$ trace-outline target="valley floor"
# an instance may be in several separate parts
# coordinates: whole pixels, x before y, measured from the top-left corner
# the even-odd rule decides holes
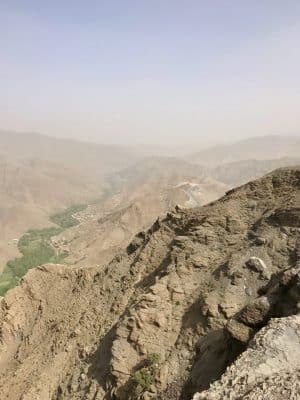
[[[51,238],[60,234],[66,229],[79,224],[79,221],[74,214],[84,210],[88,205],[76,205],[68,208],[63,211],[50,216],[50,221],[56,225],[48,228],[31,230],[27,231],[18,241],[14,240],[11,244],[14,245],[14,250],[18,250],[21,256],[8,261],[0,277],[0,296],[2,296],[10,289],[17,285],[20,279],[26,274],[28,270],[46,263],[62,263],[69,253],[63,251],[57,250],[51,245]]]

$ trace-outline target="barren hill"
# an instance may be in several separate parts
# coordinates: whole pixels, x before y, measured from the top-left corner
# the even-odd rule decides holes
[[[64,139],[58,139],[32,133],[0,132],[0,273],[8,260],[19,254],[16,244],[21,235],[29,229],[49,226],[49,215],[77,203],[90,203],[91,200],[118,193],[109,199],[109,203],[89,209],[91,220],[86,222],[80,233],[67,232],[68,241],[72,240],[71,250],[74,255],[69,261],[74,262],[84,258],[83,265],[92,262],[98,264],[96,258],[100,256],[105,261],[111,258],[120,243],[125,246],[137,230],[145,228],[151,224],[157,215],[164,213],[178,203],[189,207],[203,204],[213,200],[222,195],[228,188],[245,182],[250,179],[258,177],[276,167],[294,164],[296,160],[289,158],[277,160],[246,160],[211,168],[205,167],[171,157],[145,157],[146,150],[141,151],[137,149],[80,142]],[[237,158],[243,158],[256,148],[270,149],[266,144],[272,142],[271,151],[265,150],[265,156],[288,152],[291,156],[298,148],[297,139],[287,139],[284,145],[281,139],[257,138],[247,143],[242,142],[228,147],[219,147],[207,151],[200,161],[208,164],[225,160],[222,154],[230,148],[230,152],[239,150]],[[110,212],[114,222],[117,214],[127,223],[110,223],[106,217],[106,224],[100,227],[101,233],[92,239],[99,226],[94,220],[101,220]],[[79,238],[73,242],[74,235]],[[102,246],[106,255],[101,251]]]
[[[300,165],[300,158],[284,157],[283,158],[271,159],[264,159],[260,160],[254,159],[247,159],[239,161],[228,163],[223,164],[211,169],[210,174],[216,179],[228,185],[235,186],[243,184],[251,180],[256,179],[273,170],[278,168],[291,166]]]
[[[58,265],[48,265],[29,271],[18,287],[9,291],[1,301],[0,310],[1,331],[0,384],[1,398],[10,400],[109,399],[191,399],[195,393],[207,389],[212,382],[220,378],[224,371],[248,346],[258,368],[265,363],[258,352],[251,351],[251,338],[257,334],[257,344],[264,346],[262,327],[272,318],[281,317],[287,333],[278,325],[279,332],[276,355],[291,356],[286,338],[296,345],[299,341],[298,319],[283,318],[297,313],[300,298],[299,287],[300,247],[299,235],[300,221],[300,168],[282,169],[230,192],[220,200],[203,207],[187,210],[179,209],[156,221],[149,230],[139,233],[127,248],[105,267],[80,268]],[[240,375],[233,368],[213,391],[195,399],[246,398],[250,390],[259,390],[258,376],[244,381],[243,390],[235,397],[229,397],[226,385],[233,385]],[[275,362],[274,367],[259,369],[262,376],[276,386],[276,376],[290,367],[291,374],[297,375],[299,352],[298,344],[292,361],[285,359],[285,363]],[[299,389],[291,384],[285,397],[273,397],[289,399]],[[269,327],[276,331],[276,319]]]
[[[67,166],[81,172],[81,173],[99,180],[99,178],[127,167],[143,157],[146,154],[140,154],[132,148],[128,148],[116,145],[107,145],[78,141],[70,139],[60,139],[35,133],[28,133],[8,132],[0,130],[0,154],[4,155],[9,160],[20,160],[29,159],[47,161],[60,165]]]
[[[102,196],[105,177],[118,171],[132,164],[143,156],[134,150],[115,146],[108,146],[54,138],[32,133],[21,133],[0,131],[0,272],[2,272],[6,262],[18,254],[16,242],[25,231],[32,228],[42,228],[49,225],[49,215],[77,203],[85,203]]]
[[[253,137],[248,139],[235,142],[231,144],[218,145],[201,151],[188,156],[188,160],[193,163],[198,163],[202,165],[213,166],[232,162],[252,159],[255,160],[269,160],[287,157],[299,158],[300,150],[300,140],[299,136],[264,136],[260,137]]]
[[[114,190],[110,189],[113,194],[107,197],[106,201],[90,206],[76,216],[81,221],[80,225],[66,231],[53,239],[53,243],[70,254],[65,262],[83,266],[88,266],[107,263],[121,248],[125,248],[138,231],[146,229],[153,224],[158,215],[162,215],[176,206],[191,207],[205,204],[222,196],[229,187],[207,176],[205,171],[202,167],[189,164],[184,161],[173,158],[163,157],[151,157],[143,160],[134,165],[115,174],[108,181]]]
[[[0,273],[8,259],[12,258],[18,254],[16,246],[16,242],[23,233],[31,228],[42,228],[50,225],[49,219],[49,215],[56,210],[62,209],[76,203],[85,203],[91,199],[98,197],[101,193],[101,186],[85,177],[78,171],[65,166],[44,161],[32,160],[25,160],[13,163],[8,161],[3,157],[0,160]]]

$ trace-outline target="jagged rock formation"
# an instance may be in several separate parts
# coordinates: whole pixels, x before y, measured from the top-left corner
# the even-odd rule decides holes
[[[179,208],[154,224],[150,230],[137,235],[125,252],[118,254],[110,264],[103,268],[73,268],[65,266],[48,265],[29,272],[18,287],[8,292],[0,304],[0,372],[0,398],[13,400],[104,399],[191,399],[195,393],[208,389],[213,381],[218,380],[227,367],[251,344],[245,355],[257,351],[263,330],[257,334],[253,343],[251,339],[272,317],[286,317],[296,313],[299,301],[299,288],[300,168],[279,170],[261,179],[229,192],[225,197],[204,207],[188,210]],[[287,337],[290,325],[294,329],[299,324],[298,317],[289,317],[283,338]],[[228,381],[216,393],[227,390],[231,378],[228,374]],[[273,329],[281,324],[275,320],[268,329]],[[276,384],[277,369],[269,384]],[[240,395],[247,396],[247,383]],[[259,394],[260,387],[255,385],[253,393]],[[293,335],[294,344],[300,338]],[[299,368],[296,360],[292,368]],[[298,389],[292,385],[291,390]]]
[[[193,400],[215,400],[246,399],[250,400],[265,399],[273,400],[286,399],[298,400],[300,393],[300,283],[299,252],[300,246],[298,241],[296,245],[296,265],[273,276],[265,288],[261,290],[262,295],[245,306],[236,317],[228,322],[225,328],[231,337],[241,342],[249,343],[247,350],[229,367],[219,381],[211,385],[210,389],[195,395]],[[260,329],[271,317],[292,315],[293,316],[273,319],[264,328]],[[250,340],[256,330],[259,332]]]
[[[233,399],[262,400],[266,399],[271,400],[279,400],[286,399],[295,400],[299,399],[300,393],[300,315],[293,316],[284,318],[272,319],[266,327],[262,328],[249,345],[248,349],[239,357],[233,365],[229,367],[219,382],[213,384],[210,389],[194,396],[194,400],[228,400]]]

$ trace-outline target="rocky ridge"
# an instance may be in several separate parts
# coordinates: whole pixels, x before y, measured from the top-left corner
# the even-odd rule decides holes
[[[300,315],[294,315],[289,317],[272,319],[267,326],[261,329],[250,343],[246,351],[237,359],[233,365],[229,367],[218,382],[213,384],[210,389],[198,394],[193,397],[194,400],[229,400],[233,399],[262,400],[267,399],[271,400],[288,399],[295,400],[299,399],[300,389]]]
[[[259,351],[258,344],[265,330],[273,330],[287,319],[287,333],[289,323],[294,333],[292,343],[298,343],[298,317],[290,316],[298,312],[299,288],[300,168],[280,170],[227,193],[223,198],[204,207],[188,210],[178,208],[162,219],[158,219],[149,231],[139,233],[124,252],[120,252],[110,264],[100,268],[75,268],[64,266],[48,265],[29,271],[18,287],[8,292],[0,304],[0,388],[2,398],[11,400],[106,399],[191,399],[197,391],[195,399],[248,398],[248,380],[236,395],[230,395],[234,370],[242,358]],[[270,375],[275,383],[280,369],[274,369]],[[296,361],[288,363],[294,373],[299,366]],[[220,378],[229,365],[222,382],[209,385]],[[260,390],[258,384],[250,387],[254,394]],[[298,390],[294,384],[290,390]],[[269,327],[263,328],[270,319]]]

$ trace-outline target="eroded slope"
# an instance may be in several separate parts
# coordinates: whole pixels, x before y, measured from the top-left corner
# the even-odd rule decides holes
[[[139,398],[190,399],[195,392],[207,389],[210,383],[219,378],[226,368],[246,347],[250,339],[270,317],[290,315],[297,312],[298,293],[296,284],[300,257],[298,236],[300,224],[300,170],[296,168],[279,170],[259,180],[232,191],[219,201],[200,208],[188,210],[177,209],[162,220],[157,220],[150,230],[137,235],[125,252],[119,254],[107,267],[82,269],[53,265],[45,266],[29,272],[18,287],[8,292],[1,302],[1,369],[0,382],[1,398],[13,400],[56,399],[135,399]],[[277,301],[284,298],[287,302]]]

